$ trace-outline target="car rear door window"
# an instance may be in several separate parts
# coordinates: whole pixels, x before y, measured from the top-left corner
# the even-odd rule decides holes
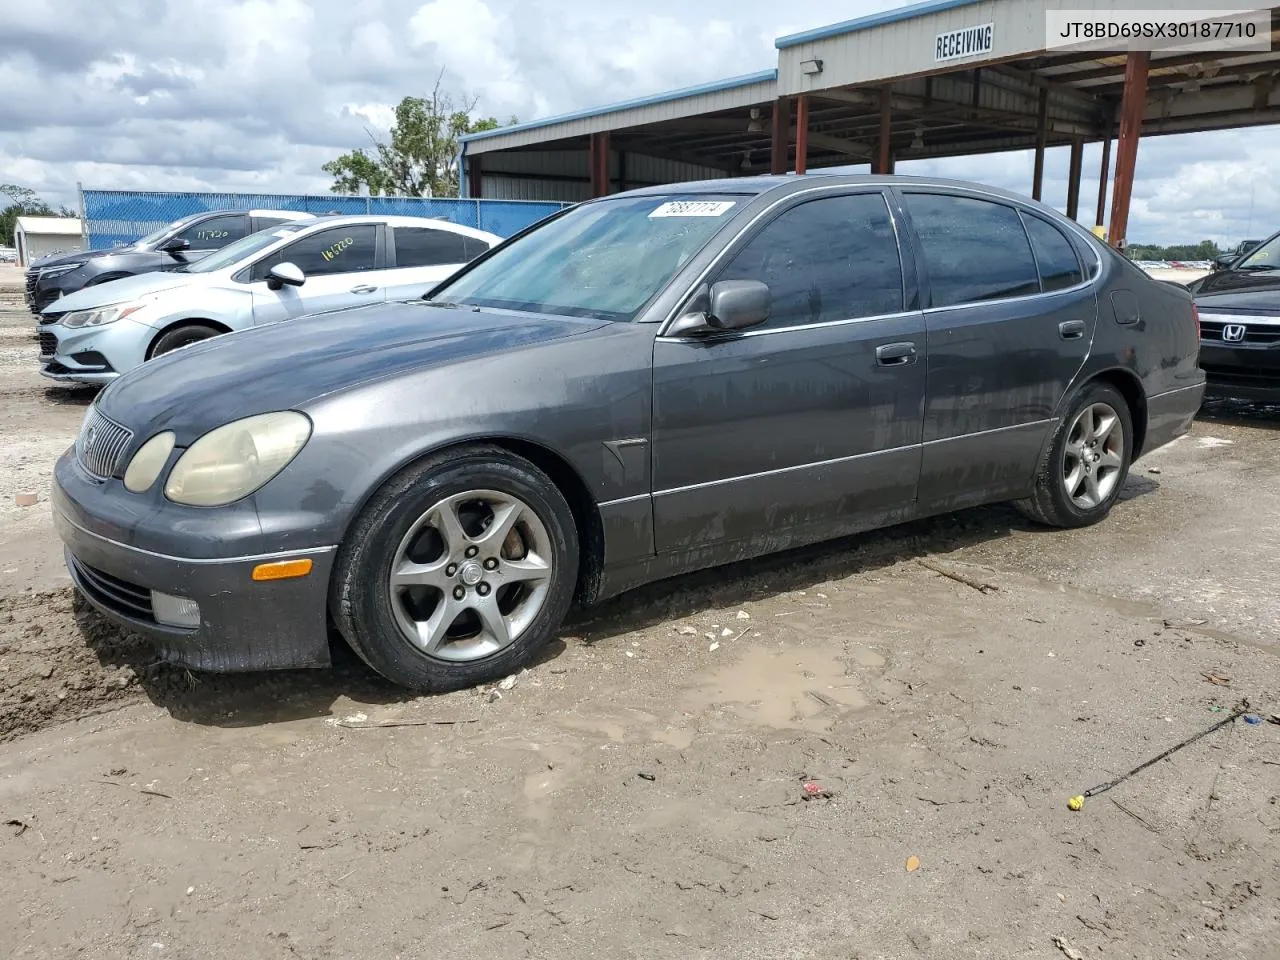
[[[330,228],[304,237],[280,249],[255,265],[253,276],[255,280],[265,279],[268,271],[279,263],[292,262],[308,277],[376,270],[376,226],[371,224]]]
[[[394,234],[397,267],[420,267],[467,263],[475,254],[469,256],[467,238],[460,234],[444,230],[412,227],[395,227]]]
[[[772,312],[764,327],[779,328],[875,316],[899,312],[903,309],[902,268],[896,236],[885,199],[879,192],[822,198],[803,202],[779,214],[736,253],[717,279],[757,279],[769,285],[772,296]]]
[[[1042,289],[1046,292],[1067,288],[1083,282],[1083,275],[1076,252],[1066,237],[1055,227],[1037,217],[1024,213],[1023,218],[1038,268]]]
[[[238,240],[246,235],[246,217],[242,215],[228,215],[203,220],[191,225],[177,235],[176,239],[184,239],[188,241],[192,250],[208,250],[219,249],[234,241]]]
[[[932,307],[941,307],[1037,294],[1040,290],[1040,281],[1029,241],[1017,211],[1010,206],[978,199],[948,195],[909,193],[906,197],[906,205],[921,245],[930,281]]]

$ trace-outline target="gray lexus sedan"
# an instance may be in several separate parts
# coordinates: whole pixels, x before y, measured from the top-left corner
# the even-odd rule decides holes
[[[1116,501],[1133,460],[1187,432],[1203,395],[1195,311],[1187,290],[1153,280],[1072,222],[1020,196],[970,184],[903,177],[807,176],[744,178],[648,188],[580,204],[528,228],[414,301],[371,305],[230,334],[153,360],[109,385],[87,413],[77,442],[57,463],[52,505],[76,586],[104,614],[155,639],[165,659],[203,670],[326,666],[330,623],[375,670],[407,688],[433,692],[489,681],[528,664],[555,633],[573,600],[590,604],[648,581],[977,504],[1010,500],[1042,524],[1073,528],[1102,521]]]

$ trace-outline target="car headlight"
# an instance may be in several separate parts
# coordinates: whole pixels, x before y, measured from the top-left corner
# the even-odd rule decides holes
[[[175,434],[171,431],[165,431],[150,438],[137,452],[131,460],[124,474],[123,481],[127,490],[136,493],[142,493],[149,489],[157,478],[173,449],[175,442]]]
[[[76,311],[64,315],[61,320],[63,326],[73,328],[95,326],[111,323],[124,318],[142,309],[143,303],[126,303],[112,305],[88,310]]]
[[[197,440],[179,459],[170,473],[164,489],[166,498],[178,503],[195,506],[219,506],[231,503],[256,491],[281,471],[299,453],[311,435],[311,421],[303,414],[291,410],[248,417],[214,429]]]
[[[53,278],[65,275],[78,269],[85,264],[83,262],[73,262],[40,269],[39,274],[40,279]]]

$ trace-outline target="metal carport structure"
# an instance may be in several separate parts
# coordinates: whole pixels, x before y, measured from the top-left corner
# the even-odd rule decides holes
[[[1061,7],[1061,0],[934,0],[778,39],[776,69],[463,138],[464,192],[471,196],[576,201],[635,186],[694,179],[811,170],[869,162],[873,172],[891,173],[897,161],[1034,149],[1033,197],[1041,198],[1046,148],[1070,147],[1066,213],[1077,219],[1084,144],[1103,143],[1096,225],[1104,226],[1112,140],[1116,140],[1110,242],[1123,246],[1139,141],[1142,136],[1222,130],[1276,122],[1280,117],[1280,51],[1130,52],[1048,49],[1045,16]],[[1077,0],[1070,11],[1081,19],[1141,8],[1167,12],[1171,5],[1137,1]],[[941,37],[967,33],[978,52],[939,58]],[[1276,8],[1269,8],[1269,47],[1277,32]],[[1203,10],[1209,4],[1173,0],[1175,8]]]

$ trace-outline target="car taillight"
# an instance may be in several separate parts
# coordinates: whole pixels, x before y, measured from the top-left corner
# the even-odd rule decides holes
[[[1192,310],[1192,314],[1195,325],[1197,341],[1200,339],[1200,319],[1197,306],[1193,301]]]

